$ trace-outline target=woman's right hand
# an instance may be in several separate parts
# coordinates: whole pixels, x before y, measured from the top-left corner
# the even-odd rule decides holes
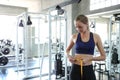
[[[74,57],[70,55],[68,55],[68,58],[71,63],[75,63],[76,61]]]

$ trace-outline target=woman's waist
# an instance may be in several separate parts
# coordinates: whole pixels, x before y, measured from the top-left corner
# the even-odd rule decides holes
[[[75,64],[77,64],[77,65],[87,66],[92,64],[92,61],[90,60],[89,59],[92,59],[93,55],[87,55],[87,54],[75,54],[74,58],[75,58],[76,61],[75,61]],[[85,60],[87,60],[86,62]],[[90,58],[88,59],[88,58]],[[85,62],[84,61],[85,61]]]
[[[74,64],[82,66],[87,66],[92,65],[92,61],[87,61],[89,62],[84,63],[80,61],[76,61],[75,63],[74,61]]]
[[[93,68],[93,64],[89,64],[91,65],[86,65],[82,67],[86,67],[92,66]],[[76,64],[72,64],[74,67],[74,65],[80,67],[81,67],[80,65]]]
[[[92,62],[88,62],[84,64],[80,64],[79,62],[75,62],[74,64],[82,66],[87,66],[92,65]]]

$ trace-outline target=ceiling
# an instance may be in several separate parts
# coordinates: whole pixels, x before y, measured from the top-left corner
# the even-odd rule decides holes
[[[94,14],[90,15],[87,16],[90,18],[111,18],[113,15],[114,14],[120,13],[120,9],[115,10],[111,11],[110,11],[99,13]]]

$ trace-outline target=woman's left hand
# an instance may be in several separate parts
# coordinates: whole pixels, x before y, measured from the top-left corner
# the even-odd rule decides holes
[[[86,64],[91,61],[91,57],[86,57],[81,60],[83,60],[83,64]]]

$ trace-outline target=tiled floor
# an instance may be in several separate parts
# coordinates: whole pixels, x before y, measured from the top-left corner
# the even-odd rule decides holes
[[[28,60],[28,66],[22,65],[20,65],[17,69],[17,66],[15,62],[13,61],[9,62],[8,64],[3,67],[4,66],[0,66],[0,80],[24,80],[22,79],[29,80],[40,80],[39,76],[40,74],[40,68],[39,70],[40,67],[39,66],[41,65],[39,60],[37,59],[32,59]],[[50,59],[46,58],[45,58],[43,63],[42,66],[41,74],[44,76],[40,79],[43,80],[48,80],[49,67],[48,64],[49,62],[47,61]],[[32,79],[27,79],[30,77],[35,77]],[[55,75],[51,76],[54,78],[55,78]],[[28,67],[26,70],[25,67]],[[53,65],[53,63],[49,63],[51,64]],[[53,67],[52,68],[53,70]]]
[[[24,65],[19,66],[19,68],[16,68],[16,66],[14,66],[15,64],[16,63],[12,62],[5,66],[7,66],[11,64],[12,67],[7,67],[9,68],[5,67],[0,67],[0,80],[40,80],[40,78],[38,77],[40,73],[39,66],[41,64],[35,64],[36,60],[29,60],[29,66],[28,64],[29,69],[28,67],[28,72],[29,73],[25,72],[24,66],[25,67]],[[100,74],[99,76],[99,73],[95,71],[95,72],[97,79],[98,80],[120,80],[119,75],[120,74],[116,74],[116,78],[112,77],[110,79],[110,77],[106,75],[102,75]],[[48,64],[48,60],[45,60],[43,64],[44,66],[42,68],[42,73],[44,77],[41,78],[41,80],[48,80],[48,70],[49,72],[48,67],[49,69]],[[30,76],[35,78],[28,78],[30,79],[26,78],[24,77],[26,77],[25,74],[29,75],[27,76],[29,77]],[[52,75],[52,80],[55,80],[55,75]],[[36,69],[33,69],[33,67],[36,67]],[[18,69],[21,71],[16,70]],[[59,80],[61,80],[60,78]]]

